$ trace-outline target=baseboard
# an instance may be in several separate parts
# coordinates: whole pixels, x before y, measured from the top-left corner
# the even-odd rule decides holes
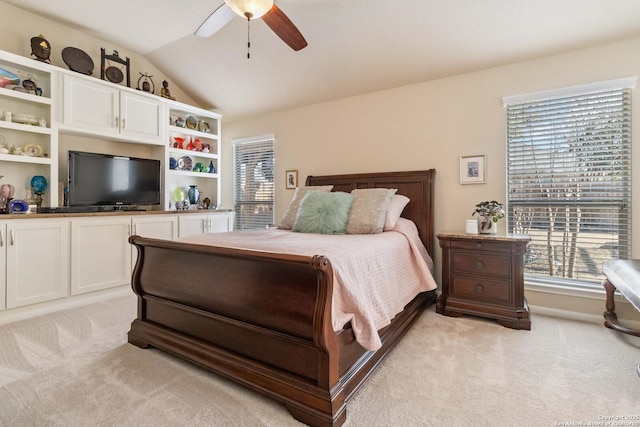
[[[9,323],[58,311],[108,300],[128,295],[134,297],[131,286],[128,284],[113,288],[59,299],[41,303],[10,309],[0,310],[0,325]]]
[[[596,289],[585,290],[577,289],[569,289],[547,285],[527,284],[524,289],[532,315],[537,314],[598,324],[604,324],[603,314],[605,310],[605,295],[604,290]],[[640,330],[640,314],[623,296],[616,294],[614,298],[618,318],[622,324],[630,328]]]

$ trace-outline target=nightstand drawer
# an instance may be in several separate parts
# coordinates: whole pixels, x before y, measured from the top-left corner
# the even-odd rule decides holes
[[[512,249],[510,245],[506,245],[502,242],[497,241],[477,240],[455,240],[451,242],[451,249],[465,249],[484,252],[488,251],[495,252],[506,252],[510,253]]]
[[[492,254],[491,256],[480,254],[460,253],[454,252],[452,255],[452,266],[454,272],[489,275],[506,278],[507,279],[511,278],[511,257]]]
[[[459,277],[455,277],[452,282],[452,289],[451,296],[455,297],[470,298],[474,300],[479,300],[492,301],[503,304],[511,302],[510,287],[510,281],[498,281]]]

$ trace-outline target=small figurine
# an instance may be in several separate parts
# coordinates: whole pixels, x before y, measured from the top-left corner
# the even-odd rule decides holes
[[[43,62],[50,63],[51,46],[49,42],[41,35],[31,38],[31,55],[36,56],[36,59]]]
[[[161,97],[166,98],[173,100],[175,100],[175,97],[172,97],[170,93],[170,91],[168,87],[168,82],[165,80],[162,82]]]

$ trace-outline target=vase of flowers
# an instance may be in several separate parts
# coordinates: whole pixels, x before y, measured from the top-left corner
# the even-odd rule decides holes
[[[482,234],[495,234],[497,231],[497,224],[500,219],[504,218],[505,214],[504,205],[494,200],[495,201],[484,201],[476,205],[476,208],[472,215],[478,214],[478,232]]]

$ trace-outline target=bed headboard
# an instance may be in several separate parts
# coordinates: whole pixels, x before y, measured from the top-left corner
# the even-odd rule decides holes
[[[348,174],[317,176],[308,176],[306,180],[306,186],[327,185],[334,185],[333,191],[349,192],[354,189],[361,188],[397,188],[397,194],[406,195],[411,200],[403,211],[402,216],[413,221],[417,227],[421,238],[430,255],[434,256],[433,248],[434,240],[433,200],[435,169],[428,170],[374,173]]]

